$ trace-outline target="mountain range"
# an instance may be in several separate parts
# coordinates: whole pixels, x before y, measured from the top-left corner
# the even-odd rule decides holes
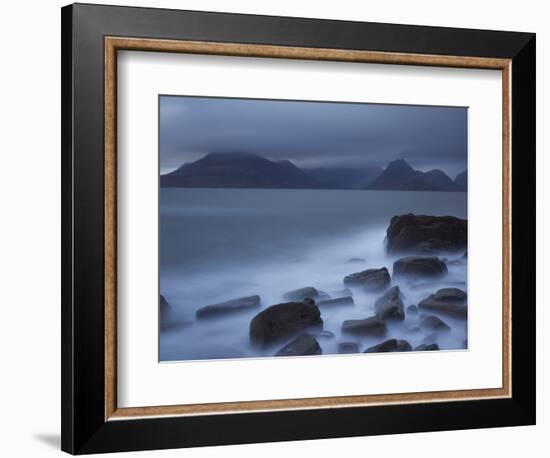
[[[378,167],[348,168],[299,168],[289,160],[273,161],[256,154],[236,152],[238,153],[211,153],[192,163],[184,164],[177,169],[160,177],[161,187],[251,188],[331,189],[411,190],[418,191],[465,191],[467,187],[467,171],[457,175],[454,181],[442,171],[437,169],[426,172],[415,170],[403,159],[392,161],[384,170]]]

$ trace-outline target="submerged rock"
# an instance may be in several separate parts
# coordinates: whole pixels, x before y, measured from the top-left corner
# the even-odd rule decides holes
[[[449,331],[451,328],[444,322],[439,318],[433,315],[423,317],[420,321],[420,326],[425,329],[433,331]]]
[[[354,257],[349,259],[345,262],[350,263],[364,263],[366,262],[364,258]]]
[[[413,351],[411,346],[406,340],[390,339],[371,347],[365,350],[364,353],[389,352],[394,352]]]
[[[297,337],[278,351],[274,356],[299,356],[320,355],[322,354],[322,350],[319,344],[315,338],[309,334],[302,334]]]
[[[422,344],[414,348],[414,351],[436,351],[440,350],[439,346],[435,343],[431,343],[433,344]]]
[[[357,343],[353,342],[341,342],[339,343],[338,344],[338,353],[341,354],[348,354],[359,353],[359,346]]]
[[[389,285],[391,280],[387,268],[383,267],[378,269],[369,269],[359,272],[353,273],[345,277],[343,281],[345,285],[350,286],[360,287],[368,291],[381,291]]]
[[[257,314],[251,321],[250,326],[250,339],[253,344],[266,345],[273,343],[293,335],[308,328],[313,327],[322,329],[323,322],[319,308],[311,301],[303,301],[301,302],[290,302],[273,305]]]
[[[332,299],[322,300],[316,304],[320,307],[327,306],[331,307],[340,306],[355,306],[354,301],[352,297],[350,296],[344,296],[346,297],[341,297]]]
[[[404,320],[405,316],[404,309],[404,305],[401,299],[401,294],[398,286],[394,286],[383,295],[376,300],[375,305],[375,311],[376,317],[380,320]]]
[[[159,301],[160,307],[160,313],[163,314],[169,313],[171,311],[171,307],[162,294],[160,296],[160,303]]]
[[[208,318],[240,312],[252,308],[259,307],[261,299],[258,295],[243,297],[224,302],[205,306],[196,311],[196,318],[201,319]]]
[[[355,335],[366,336],[382,336],[386,334],[387,329],[385,323],[377,318],[378,317],[373,316],[365,319],[351,320],[347,320],[343,322],[342,327],[342,332],[351,334]]]
[[[393,265],[393,276],[396,277],[437,278],[446,275],[448,271],[444,262],[437,257],[410,256],[396,260]]]
[[[439,290],[435,293],[424,299],[418,304],[419,309],[425,310],[458,318],[467,318],[467,294],[463,291],[457,288],[445,288]]]
[[[406,310],[408,313],[413,314],[417,314],[418,312],[418,308],[417,306],[413,304],[414,305],[409,305]]]
[[[313,287],[305,287],[294,290],[288,292],[283,295],[283,299],[289,301],[302,301],[307,298],[315,299],[329,299],[329,295],[322,291],[320,291]]]
[[[406,214],[393,217],[387,230],[387,250],[389,253],[406,252],[428,252],[451,251],[463,251],[467,246],[467,220],[458,218],[451,216],[432,216],[422,215]]]

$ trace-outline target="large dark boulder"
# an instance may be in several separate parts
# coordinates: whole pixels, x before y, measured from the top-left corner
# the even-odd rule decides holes
[[[398,286],[394,286],[375,301],[375,315],[380,320],[404,320],[405,316],[404,309],[404,305],[401,299],[401,294]]]
[[[342,327],[342,332],[360,336],[382,336],[386,334],[387,330],[385,323],[377,318],[378,317],[373,316],[365,319],[353,320],[347,320],[343,322]]]
[[[451,216],[430,216],[422,215],[406,214],[393,217],[387,230],[387,250],[389,253],[410,252],[429,252],[452,251],[463,251],[467,246],[467,220],[458,218]]]
[[[422,300],[418,305],[419,309],[458,318],[467,318],[467,294],[463,291],[457,288],[445,288],[439,290],[435,293]]]
[[[415,256],[410,256],[396,260],[393,265],[393,277],[400,277],[431,278],[436,278],[446,275],[448,271],[444,262],[437,257]]]
[[[288,292],[283,295],[283,299],[289,301],[302,301],[307,298],[314,299],[314,300],[321,299],[329,299],[329,295],[322,291],[320,291],[313,287],[305,287],[294,290]]]
[[[368,291],[380,291],[386,288],[391,283],[390,275],[387,268],[383,267],[378,269],[369,269],[359,272],[353,273],[345,277],[343,281],[345,285],[350,286],[360,287]]]
[[[319,344],[316,339],[312,336],[308,334],[302,334],[297,337],[278,351],[274,356],[299,356],[320,355],[322,354],[322,350]]]
[[[413,351],[411,346],[406,340],[390,339],[374,346],[370,347],[363,352],[365,353],[390,352],[394,352]]]
[[[215,304],[209,305],[201,308],[196,311],[196,318],[199,319],[210,318],[245,311],[260,306],[260,297],[257,295],[253,295]]]
[[[321,313],[319,309],[312,300],[308,300],[300,302],[290,302],[273,305],[257,314],[251,321],[250,326],[250,339],[253,344],[262,345],[267,345],[281,340],[290,337],[299,332],[311,328],[322,329],[323,321],[321,318]]]

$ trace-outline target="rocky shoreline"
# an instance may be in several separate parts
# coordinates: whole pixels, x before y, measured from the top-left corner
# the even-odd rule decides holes
[[[342,278],[342,291],[326,292],[311,285],[280,293],[281,303],[263,304],[260,293],[202,307],[196,311],[196,321],[221,320],[228,316],[256,312],[248,324],[250,347],[269,352],[273,356],[307,356],[323,354],[323,341],[337,339],[337,352],[341,354],[439,350],[438,337],[451,332],[454,322],[465,322],[468,316],[467,293],[458,287],[433,288],[431,293],[413,304],[407,303],[402,287],[428,289],[448,276],[448,266],[465,265],[467,261],[467,220],[446,216],[407,215],[393,216],[386,232],[386,250],[389,255],[401,255],[389,266],[368,266],[369,259],[351,258],[349,264],[366,264],[367,269],[350,273]],[[322,314],[334,309],[350,310],[356,308],[356,296],[363,294],[372,295],[373,314],[360,319],[343,319],[339,329],[326,329]],[[407,319],[409,333],[421,332],[426,334],[421,344],[413,346],[407,339],[392,337],[389,330],[394,323],[402,322]],[[170,304],[161,295],[160,308],[162,329],[170,324]],[[377,342],[370,345],[360,342],[365,337]]]

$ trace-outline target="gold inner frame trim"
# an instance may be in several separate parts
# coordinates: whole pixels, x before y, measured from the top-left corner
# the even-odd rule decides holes
[[[105,37],[104,42],[104,110],[104,168],[105,264],[104,268],[105,318],[105,383],[104,408],[106,421],[137,419],[147,417],[203,415],[272,411],[353,407],[392,404],[437,402],[486,399],[511,397],[511,347],[512,343],[511,326],[511,132],[511,60],[490,58],[414,54],[351,50],[189,41],[112,37]],[[502,74],[502,190],[503,265],[502,314],[503,319],[502,338],[502,387],[498,388],[387,394],[346,396],[236,402],[119,408],[117,402],[117,315],[116,311],[117,271],[116,249],[117,245],[117,50],[272,58],[446,67],[471,68],[500,70]]]

